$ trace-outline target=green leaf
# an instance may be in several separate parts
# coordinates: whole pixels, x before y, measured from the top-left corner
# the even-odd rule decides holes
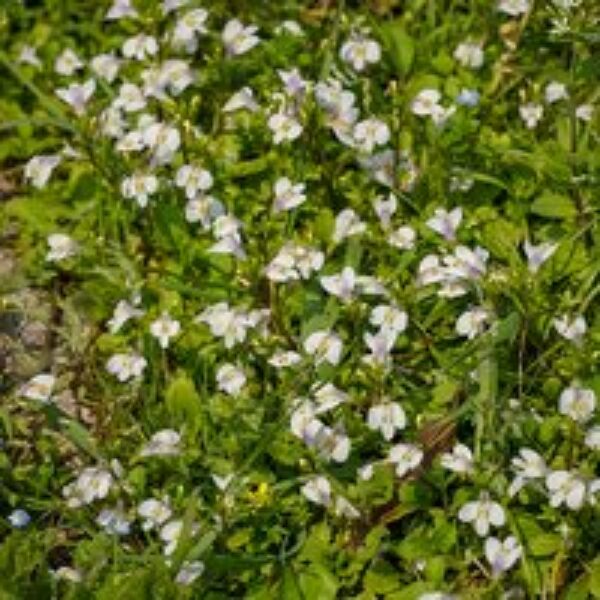
[[[65,419],[61,419],[62,431],[65,436],[66,437],[77,446],[82,449],[90,455],[97,459],[100,457],[95,441],[88,430],[82,425],[76,421]]]
[[[509,315],[500,321],[497,325],[494,338],[494,342],[497,344],[508,342],[512,344],[515,340],[521,325],[521,319],[519,314],[515,311],[510,313]]]
[[[399,589],[400,585],[397,571],[387,562],[382,560],[378,560],[365,575],[364,584],[366,590],[375,594],[385,594],[395,590]]]
[[[202,418],[202,411],[201,400],[196,390],[193,380],[185,374],[179,374],[174,380],[170,382],[165,395],[167,408],[172,417],[179,423],[198,423]]]
[[[453,400],[460,387],[459,383],[451,379],[445,379],[438,383],[433,390],[432,397],[433,403],[436,407],[448,404]]]
[[[400,22],[397,21],[385,24],[380,28],[382,37],[395,67],[400,75],[405,76],[409,74],[414,61],[415,51],[415,43],[412,37],[406,31]]]
[[[529,542],[529,549],[532,555],[538,557],[542,557],[554,555],[557,552],[563,547],[563,542],[561,538],[558,534],[547,533],[543,533],[533,538]]]
[[[594,560],[590,565],[589,580],[589,589],[592,595],[596,598],[600,598],[600,557]]]
[[[337,592],[339,585],[337,580],[331,572],[321,564],[311,564],[308,568],[299,574],[298,580],[299,586],[305,598],[317,598],[320,600],[335,600],[337,596]]]
[[[577,214],[577,210],[572,200],[566,196],[546,190],[534,201],[530,208],[531,212],[540,216],[548,218],[565,219],[574,218]]]
[[[563,596],[564,600],[589,600],[590,596],[590,577],[586,574],[578,579],[567,588],[566,592]]]

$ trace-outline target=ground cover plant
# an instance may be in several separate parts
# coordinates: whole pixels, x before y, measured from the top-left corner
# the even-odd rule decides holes
[[[0,284],[3,290],[0,311],[0,599],[87,598],[151,599],[192,598],[309,599],[600,598],[600,440],[599,183],[600,7],[595,0],[393,0],[337,1],[157,0],[5,0],[0,7]]]

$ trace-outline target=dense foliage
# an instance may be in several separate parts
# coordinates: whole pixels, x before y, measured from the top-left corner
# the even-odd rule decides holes
[[[360,1],[132,0],[6,0],[0,7],[0,286],[0,393],[0,600],[27,598],[197,598],[305,599],[600,598],[600,407],[600,310],[599,148],[600,6],[595,0],[370,0]]]

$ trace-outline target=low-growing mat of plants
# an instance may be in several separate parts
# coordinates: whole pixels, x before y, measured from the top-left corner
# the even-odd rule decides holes
[[[600,599],[600,4],[593,0],[5,0],[0,3],[0,600],[231,600]]]

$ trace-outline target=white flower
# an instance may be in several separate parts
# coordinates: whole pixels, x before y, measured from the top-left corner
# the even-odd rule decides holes
[[[381,56],[381,46],[375,41],[358,35],[354,35],[349,39],[343,43],[340,49],[340,58],[345,62],[351,65],[354,70],[361,73],[368,65],[379,63]]]
[[[584,104],[577,106],[575,113],[576,117],[581,120],[586,122],[590,122],[592,120],[594,108],[591,104]]]
[[[323,276],[320,278],[320,282],[325,291],[341,299],[342,301],[347,302],[352,299],[356,283],[357,283],[355,271],[350,267],[345,267],[340,274],[328,276]]]
[[[276,368],[280,368],[292,366],[302,361],[301,355],[296,352],[292,351],[276,351],[271,357],[268,361],[270,365]]]
[[[527,104],[519,106],[519,113],[527,128],[530,129],[534,129],[537,125],[543,116],[544,110],[543,106],[541,104],[533,103],[527,103]]]
[[[298,36],[299,37],[304,35],[304,32],[298,22],[293,20],[284,20],[276,29],[276,33],[281,34],[288,33],[294,36]]]
[[[278,74],[284,86],[284,90],[287,95],[292,98],[302,98],[306,90],[308,84],[306,80],[302,77],[300,72],[296,67],[288,71],[284,70],[277,70]]]
[[[556,8],[564,11],[568,11],[576,7],[580,6],[583,0],[552,0],[552,2]]]
[[[192,69],[190,65],[187,61],[176,59],[172,59],[164,62],[160,71],[160,76],[163,86],[167,87],[174,96],[181,94],[186,89],[196,80]]]
[[[210,172],[198,166],[192,165],[184,165],[178,169],[175,181],[177,186],[185,190],[187,198],[191,200],[196,196],[199,191],[203,192],[209,190],[213,184],[213,178]]]
[[[227,303],[223,302],[211,306],[204,310],[196,319],[197,322],[205,323],[211,328],[211,332],[214,336],[224,338],[225,347],[229,349],[233,347],[236,343],[240,343],[245,340],[247,331],[250,325],[247,316],[242,312],[233,308],[230,309]]]
[[[240,110],[245,109],[253,112],[258,110],[259,106],[255,99],[253,90],[249,87],[245,86],[231,96],[222,108],[221,110],[226,113],[234,112]]]
[[[205,569],[204,562],[196,560],[197,561],[187,561],[183,562],[175,578],[175,583],[182,585],[191,585],[197,578],[201,576]]]
[[[366,229],[366,224],[362,222],[354,210],[349,208],[343,210],[336,216],[335,223],[335,227],[333,235],[333,240],[336,244],[348,237],[349,237],[363,233]]]
[[[590,506],[596,506],[597,502],[596,494],[597,496],[600,492],[600,478],[596,478],[588,482],[587,491],[587,500]]]
[[[172,513],[168,503],[152,498],[148,498],[140,503],[137,509],[139,516],[143,519],[142,528],[146,531],[151,529],[160,527],[164,523],[171,517]]]
[[[112,509],[108,508],[103,509],[99,514],[95,522],[101,527],[110,535],[127,535],[130,533],[131,523],[127,518],[123,511],[120,507]]]
[[[415,245],[416,235],[414,229],[409,226],[402,226],[389,234],[387,240],[390,245],[401,250],[408,250],[413,249]]]
[[[106,20],[118,20],[127,17],[136,17],[138,14],[136,10],[131,6],[131,0],[114,0],[113,4],[106,14],[105,17]]]
[[[355,125],[353,133],[354,138],[361,150],[368,153],[372,152],[376,145],[386,145],[390,139],[390,130],[386,123],[374,117],[361,121]]]
[[[546,478],[546,484],[550,497],[550,505],[555,508],[564,503],[570,510],[579,510],[584,504],[586,493],[586,486],[585,482],[579,475],[563,470],[557,470],[549,473]]]
[[[151,438],[144,446],[140,452],[140,456],[144,457],[151,456],[174,456],[180,453],[180,446],[181,438],[180,434],[173,430],[169,429],[164,429],[153,434]]]
[[[315,417],[315,407],[311,401],[302,398],[296,400],[295,406],[290,418],[290,430],[295,436],[307,442],[311,439],[313,432],[320,428],[321,424]]]
[[[107,323],[109,331],[114,334],[118,332],[129,319],[134,319],[140,317],[144,314],[144,311],[136,307],[126,300],[119,300],[116,306],[112,316]]]
[[[499,0],[498,5],[498,10],[510,16],[516,17],[527,12],[530,7],[529,0]]]
[[[185,212],[185,218],[190,223],[200,222],[205,229],[209,229],[211,225],[216,219],[224,214],[225,209],[220,201],[210,195],[199,195],[190,200],[186,203]]]
[[[40,68],[42,64],[38,57],[36,48],[28,45],[23,45],[20,51],[18,59],[19,64],[28,64],[35,67]]]
[[[546,463],[543,457],[536,452],[528,448],[521,448],[519,451],[519,456],[512,459],[512,465],[516,472],[516,476],[509,486],[508,493],[511,498],[519,492],[528,481],[545,478],[548,470]]]
[[[56,233],[48,236],[47,241],[49,249],[46,255],[46,260],[52,262],[58,262],[69,258],[73,256],[78,252],[79,246],[71,237],[65,234]]]
[[[113,107],[116,108],[121,109],[126,112],[136,112],[145,108],[147,103],[142,90],[139,86],[131,83],[123,83],[119,90],[119,94],[113,102]]]
[[[395,306],[385,305],[379,305],[372,309],[369,320],[372,325],[377,326],[389,333],[397,335],[405,331],[408,325],[408,316],[406,312]]]
[[[503,526],[506,520],[504,511],[501,505],[491,500],[486,493],[482,492],[478,500],[468,502],[462,506],[458,514],[459,520],[466,523],[472,523],[477,534],[482,537],[487,536],[491,525],[498,527]]]
[[[568,315],[564,315],[561,317],[553,320],[554,327],[559,334],[566,339],[572,341],[577,344],[580,344],[587,330],[587,325],[583,316],[571,317]]]
[[[477,307],[461,314],[456,323],[456,331],[460,336],[472,339],[481,334],[485,329],[485,325],[489,320],[490,316],[488,311],[485,308]]]
[[[180,332],[181,328],[179,321],[172,319],[167,313],[163,313],[160,317],[153,321],[150,326],[150,333],[158,339],[161,348],[165,349],[169,346],[171,338],[175,336]]]
[[[458,597],[456,595],[443,592],[426,592],[428,593],[421,594],[418,598],[418,600],[458,600]]]
[[[422,450],[412,444],[401,443],[394,446],[389,450],[388,459],[396,468],[396,474],[398,477],[402,477],[412,470],[413,470],[421,464],[424,454]]]
[[[468,107],[470,108],[475,107],[480,103],[481,94],[476,89],[462,88],[455,99],[458,105]],[[465,184],[453,178],[450,187],[451,191],[467,191],[472,187],[473,183],[472,181],[467,179]],[[468,189],[462,189],[468,186]]]
[[[120,382],[124,382],[132,379],[141,377],[147,365],[147,361],[144,357],[134,353],[128,354],[114,354],[107,362],[106,368],[111,374],[115,375]]]
[[[543,478],[547,472],[547,467],[544,458],[536,452],[528,448],[521,448],[519,451],[519,456],[512,459],[512,464],[518,472],[520,476],[530,479]]]
[[[219,367],[216,376],[219,390],[223,391],[232,396],[237,396],[245,385],[247,380],[243,370],[232,364],[228,363]]]
[[[172,40],[175,47],[183,46],[191,53],[195,52],[197,48],[197,40],[198,36],[207,33],[206,25],[206,21],[208,17],[208,13],[205,9],[197,8],[186,13],[177,20],[173,33]]]
[[[162,11],[164,15],[167,15],[174,11],[187,5],[190,0],[163,0],[162,5]]]
[[[375,200],[373,206],[383,229],[388,229],[390,225],[391,220],[397,209],[397,197],[392,193],[390,193],[387,200],[379,196]]]
[[[234,478],[234,474],[229,474],[221,476],[216,474],[211,474],[211,478],[218,489],[222,492],[226,491],[230,484]]]
[[[158,50],[158,43],[154,37],[142,33],[129,38],[125,41],[122,47],[122,53],[125,58],[132,58],[141,61],[147,57],[151,57],[157,54]]]
[[[364,356],[362,360],[374,367],[378,367],[389,368],[391,360],[390,353],[395,343],[397,335],[393,332],[389,332],[383,329],[375,334],[368,332],[364,332],[363,339],[370,351],[370,354]]]
[[[428,88],[419,92],[412,102],[411,107],[413,114],[423,117],[433,115],[440,107],[439,103],[441,99],[441,93],[437,90]]]
[[[364,465],[358,469],[358,475],[362,480],[367,481],[371,480],[373,476],[374,472],[374,463],[370,463]]]
[[[11,512],[7,518],[12,527],[17,528],[21,528],[26,527],[30,523],[31,519],[30,515],[26,511],[22,509],[16,509]]]
[[[324,261],[324,256],[322,252],[308,247],[297,245],[286,246],[290,253],[293,260],[295,269],[301,278],[308,279],[314,271],[318,271],[322,268]]]
[[[218,241],[209,248],[208,252],[212,253],[231,254],[241,260],[245,259],[246,254],[243,248],[240,230],[242,223],[232,215],[223,214],[215,218],[212,226],[214,234]]]
[[[101,135],[114,139],[121,140],[125,137],[125,129],[126,123],[120,110],[110,106],[99,114],[99,131]],[[141,134],[138,132],[130,132],[130,137],[125,143],[119,142],[116,149],[120,151],[125,151],[138,150],[142,149],[143,145],[141,141]],[[133,133],[136,134],[137,147],[130,147],[134,146]]]
[[[19,395],[29,399],[36,400],[45,403],[49,402],[57,379],[53,375],[46,373],[42,373],[33,377],[19,389]]]
[[[121,66],[121,61],[113,54],[99,54],[92,59],[91,63],[91,67],[95,74],[104,79],[109,83],[112,83],[115,79]]]
[[[164,123],[153,123],[143,130],[142,136],[143,142],[153,153],[151,163],[158,165],[168,164],[173,158],[180,146],[181,140],[181,135],[177,129]]]
[[[222,33],[222,40],[228,54],[236,56],[246,53],[260,42],[260,38],[255,34],[259,29],[255,26],[245,26],[237,19],[232,19],[226,23],[225,27]]]
[[[545,99],[548,104],[551,104],[559,101],[563,99],[567,99],[569,96],[566,86],[562,83],[557,81],[553,81],[548,83],[545,89]]]
[[[158,189],[158,180],[155,175],[138,172],[124,179],[121,184],[121,190],[125,198],[134,198],[139,206],[143,208],[147,206],[149,196],[155,194]]]
[[[590,428],[586,433],[584,442],[587,447],[593,450],[600,450],[600,425],[597,425]]]
[[[503,572],[507,571],[518,561],[522,554],[522,548],[514,536],[508,536],[503,542],[494,537],[490,537],[485,540],[485,555],[492,568],[493,575],[496,576]]]
[[[460,225],[463,216],[462,207],[457,207],[449,211],[443,208],[437,208],[434,212],[434,216],[429,219],[426,223],[427,226],[441,235],[447,240],[451,241],[456,238],[456,231]]]
[[[55,90],[58,97],[70,106],[78,116],[84,115],[86,107],[89,100],[94,93],[96,88],[96,83],[94,79],[90,79],[82,84],[72,83],[66,88],[59,88]]]
[[[65,49],[56,59],[54,67],[56,73],[66,76],[72,76],[77,71],[83,68],[84,64],[75,53],[72,49]]]
[[[528,261],[528,268],[530,272],[535,274],[543,264],[545,262],[552,256],[558,247],[558,244],[554,244],[549,242],[544,242],[538,245],[533,245],[527,239],[523,245],[524,251]]]
[[[484,53],[481,45],[473,43],[467,43],[463,42],[458,45],[454,53],[454,57],[462,66],[474,69],[480,69],[484,62]]]
[[[360,517],[360,512],[345,498],[341,496],[337,496],[335,502],[334,508],[334,512],[336,516],[343,517],[349,519],[355,519]]]
[[[342,432],[334,428],[330,428],[322,423],[317,419],[313,419],[307,426],[304,432],[304,439],[307,444],[319,451],[322,457],[328,461],[332,460],[338,463],[342,463],[346,461],[351,451],[351,443],[349,438]]]
[[[168,556],[172,555],[176,548],[183,529],[183,520],[173,520],[167,523],[160,529],[160,538],[165,544],[163,551],[164,555]]]
[[[380,431],[383,437],[386,441],[390,441],[398,430],[403,430],[406,426],[406,416],[404,411],[398,403],[392,402],[384,402],[371,407],[368,412],[367,423],[370,429]]]
[[[306,201],[305,188],[305,183],[300,183],[294,184],[286,177],[281,177],[276,182],[274,186],[274,192],[275,196],[273,208],[276,213],[278,212],[290,210],[300,205]]]
[[[560,413],[568,416],[578,423],[582,424],[588,421],[592,418],[596,405],[596,396],[593,389],[583,388],[576,384],[567,388],[561,393],[559,401],[559,409]]]
[[[467,474],[471,474],[473,471],[473,455],[471,450],[464,444],[456,443],[451,452],[444,452],[441,456],[441,465],[445,468],[456,473]]]
[[[456,106],[454,105],[445,108],[440,105],[436,105],[433,109],[430,116],[434,124],[439,127],[443,127],[446,122],[456,111]]]
[[[341,340],[337,334],[327,330],[323,330],[315,332],[308,336],[304,343],[304,349],[307,354],[314,355],[315,363],[317,366],[323,362],[327,362],[335,366],[340,362],[343,345]]]
[[[268,122],[268,126],[273,134],[273,141],[275,144],[279,144],[285,141],[292,141],[298,138],[301,134],[303,130],[302,125],[293,117],[283,112],[277,112],[269,117]]]
[[[317,388],[313,395],[316,402],[313,408],[315,414],[320,414],[327,412],[348,401],[348,394],[339,389],[331,383],[328,383],[324,385],[316,384]]]
[[[331,501],[331,487],[329,482],[324,476],[315,476],[308,481],[301,489],[302,494],[311,502],[325,506],[329,505]]]
[[[78,476],[76,480],[63,488],[63,494],[67,500],[68,507],[76,508],[83,505],[90,504],[96,500],[100,500],[106,498],[110,491],[114,481],[113,476],[108,470],[98,467],[86,467]]]

